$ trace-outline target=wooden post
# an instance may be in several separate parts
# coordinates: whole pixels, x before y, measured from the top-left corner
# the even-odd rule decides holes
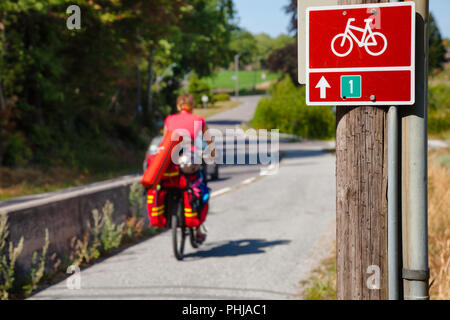
[[[350,107],[340,106],[337,111],[336,156],[336,179],[337,187],[336,204],[337,226],[337,299],[379,300],[388,298],[387,253],[387,127],[386,119],[387,108],[367,106]],[[339,0],[340,5],[386,2],[374,0]],[[366,282],[379,274],[379,289],[370,288]]]

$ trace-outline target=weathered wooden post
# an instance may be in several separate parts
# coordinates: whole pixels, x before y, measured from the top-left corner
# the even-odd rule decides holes
[[[386,122],[387,108],[370,106],[337,106],[336,158],[336,173],[337,193],[336,197],[337,231],[337,289],[338,299],[369,299],[374,300],[387,299],[387,213],[387,127]],[[386,2],[373,0],[339,0],[340,5]],[[379,276],[379,289],[370,288],[367,284],[370,276]]]

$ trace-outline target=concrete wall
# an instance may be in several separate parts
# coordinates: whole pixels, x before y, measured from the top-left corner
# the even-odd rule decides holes
[[[88,230],[87,225],[88,220],[92,221],[92,209],[101,210],[108,199],[114,206],[113,216],[116,223],[122,223],[130,212],[129,203],[129,193],[131,184],[141,179],[137,177],[125,177],[119,179],[74,189],[73,191],[63,192],[57,192],[42,199],[27,201],[0,208],[0,214],[7,214],[10,233],[9,240],[17,245],[21,237],[24,236],[24,246],[23,251],[18,260],[17,265],[19,273],[29,272],[33,251],[41,251],[45,241],[45,228],[49,230],[49,242],[48,257],[55,253],[60,258],[67,257],[71,250],[70,246],[73,236],[81,239]]]

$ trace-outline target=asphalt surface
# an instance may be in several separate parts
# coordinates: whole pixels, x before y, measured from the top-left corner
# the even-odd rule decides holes
[[[243,124],[247,124],[252,118],[261,96],[240,97],[239,99],[242,103],[237,107],[211,117],[207,119],[208,128],[219,130],[224,134],[223,144],[216,146],[217,157],[226,157],[227,152],[233,151],[236,156],[241,153],[248,154],[248,142],[247,148],[239,146],[238,141],[232,145],[227,145],[225,142],[227,141],[226,130],[240,128]],[[213,192],[220,192],[225,189],[234,187],[260,174],[261,168],[259,163],[254,165],[220,165],[219,170],[219,179],[208,183]],[[225,158],[222,162],[225,163]]]
[[[221,180],[211,183],[214,192],[207,221],[208,235],[206,242],[199,249],[193,249],[187,242],[184,260],[180,262],[174,258],[171,245],[171,233],[167,231],[130,247],[81,271],[81,288],[77,290],[68,289],[65,280],[34,295],[30,299],[286,299],[295,298],[300,288],[299,281],[305,278],[315,264],[318,251],[327,251],[332,244],[329,240],[324,248],[319,245],[323,238],[334,238],[335,202],[335,156],[320,150],[328,147],[328,143],[316,142],[281,143],[283,157],[278,169],[267,170],[265,166],[256,165],[225,166],[220,168]],[[211,127],[216,126],[220,129],[235,126],[239,119],[244,122],[250,119],[259,97],[243,98],[244,103],[239,107],[216,116],[208,121]]]
[[[204,245],[194,250],[187,244],[185,260],[176,261],[172,253],[170,232],[166,232],[129,248],[112,257],[81,271],[81,290],[68,290],[64,281],[34,295],[31,299],[291,299],[299,290],[299,280],[303,279],[314,264],[315,247],[325,232],[334,232],[329,226],[334,222],[335,213],[334,156],[319,151],[315,148],[298,146],[283,162],[277,174],[263,177],[247,185],[211,199],[211,211],[207,219],[208,237]]]

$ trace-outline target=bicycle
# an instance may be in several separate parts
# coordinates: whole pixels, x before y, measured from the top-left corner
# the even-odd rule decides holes
[[[388,43],[386,38],[383,33],[377,32],[373,32],[370,25],[374,19],[365,19],[366,24],[364,29],[351,25],[352,21],[353,22],[357,20],[354,18],[349,18],[347,24],[346,28],[344,33],[339,34],[334,37],[331,43],[331,48],[334,54],[339,57],[344,57],[350,54],[353,49],[354,44],[353,41],[357,43],[359,47],[364,47],[367,53],[373,56],[378,56],[382,54],[386,51]],[[379,52],[371,51],[371,47],[378,47],[378,42],[376,37],[380,37],[383,42],[384,42],[382,50],[378,51]],[[356,37],[352,30],[358,31],[363,33],[361,40]],[[337,52],[346,46],[347,40],[349,44],[349,49],[343,53]],[[336,51],[335,45],[336,41],[341,38],[342,38],[340,46]]]
[[[194,248],[198,248],[201,244],[197,241],[195,229],[187,227],[186,228],[184,214],[184,189],[174,188],[168,188],[165,200],[167,219],[167,227],[171,229],[172,235],[172,241],[173,251],[176,259],[181,261],[184,257],[185,241],[187,236],[189,236],[191,246]]]

